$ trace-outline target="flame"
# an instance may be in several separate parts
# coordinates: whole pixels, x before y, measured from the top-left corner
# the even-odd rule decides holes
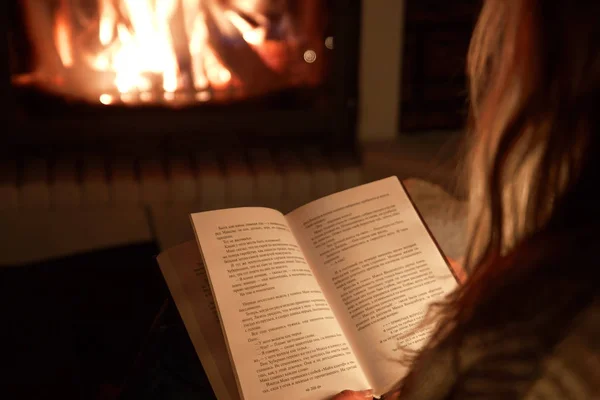
[[[51,23],[51,35],[38,35],[37,46],[46,57],[40,57],[37,68],[39,77],[53,89],[65,94],[85,97],[101,104],[135,104],[167,101],[175,105],[192,101],[220,101],[256,95],[288,86],[298,86],[322,80],[319,64],[309,69],[305,66],[316,59],[318,49],[309,46],[318,35],[314,24],[307,24],[306,33],[298,35],[307,23],[289,17],[284,5],[274,11],[265,7],[265,2],[260,0],[91,0],[84,1],[55,0],[52,6],[45,7],[37,0],[23,0],[35,27]],[[318,13],[304,1],[297,6],[305,9],[307,16]],[[53,40],[53,47],[43,40]],[[303,52],[306,62],[301,63]]]
[[[96,71],[112,73],[113,83],[115,90],[124,95],[138,92],[142,94],[152,92],[160,85],[166,99],[174,98],[171,94],[187,85],[196,90],[204,90],[208,88],[223,89],[234,83],[234,77],[210,46],[206,20],[199,0],[98,0],[96,27],[98,46],[81,49],[75,48],[79,43],[73,36],[66,9],[68,2],[62,2],[55,19],[54,32],[54,42],[64,67],[71,68],[78,60],[73,59],[74,48],[88,67]],[[254,26],[233,10],[227,9],[222,14],[241,35],[248,44],[254,47],[262,45],[266,40],[266,27]],[[172,31],[173,25],[183,22],[190,59],[188,72],[181,69]],[[178,10],[182,12],[184,21],[173,21]],[[100,101],[104,104],[109,103],[107,94]],[[193,81],[185,77],[185,71]],[[204,94],[201,99],[207,100]]]
[[[99,15],[100,13],[99,27],[99,38],[102,45],[107,46],[113,40],[114,34],[114,28],[117,22],[117,13],[115,9],[111,0],[100,0],[99,8],[100,6]]]
[[[127,27],[124,22],[117,22],[116,12],[109,0],[104,0],[100,3],[99,18],[99,40],[105,46],[109,46],[114,38],[113,32],[117,32],[116,38],[119,43],[111,43],[116,49],[108,57],[104,54],[98,54],[94,67],[105,66],[116,73],[115,84],[120,93],[127,93],[135,90],[146,91],[151,89],[152,83],[146,75],[149,73],[162,75],[162,82],[163,90],[167,92],[175,92],[178,87],[178,67],[169,29],[169,22],[176,5],[176,0],[163,0],[154,2],[135,0],[124,0],[123,4],[131,23],[131,28]]]
[[[71,31],[66,12],[65,2],[62,2],[57,13],[56,26],[55,25],[54,38],[58,53],[63,65],[67,68],[73,66],[74,62],[73,55],[73,51],[70,39],[71,35]]]
[[[262,44],[265,40],[266,36],[266,29],[260,26],[255,28],[247,21],[238,14],[230,10],[226,10],[224,14],[235,27],[241,32],[244,39],[249,44],[257,46]]]

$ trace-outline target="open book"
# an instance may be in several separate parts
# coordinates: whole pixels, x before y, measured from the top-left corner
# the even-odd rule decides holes
[[[240,208],[203,212],[190,215],[198,243],[190,242],[168,250],[159,256],[159,264],[193,343],[217,397],[221,399],[326,399],[344,389],[361,390],[372,388],[376,395],[381,395],[391,388],[406,372],[398,361],[404,348],[417,349],[428,339],[432,327],[419,327],[429,304],[450,292],[458,285],[456,279],[401,184],[395,176],[328,196],[305,205],[286,215],[268,208]]]

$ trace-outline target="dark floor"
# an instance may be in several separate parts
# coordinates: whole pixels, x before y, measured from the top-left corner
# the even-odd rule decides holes
[[[134,367],[134,363],[143,347],[155,318],[168,298],[168,292],[154,258],[158,251],[156,245],[149,243],[89,253],[27,266],[0,268],[0,289],[3,296],[3,335],[9,334],[3,341],[6,348],[2,357],[6,367],[1,378],[12,393],[9,398],[58,398],[62,399],[79,398],[92,399],[115,398]]]

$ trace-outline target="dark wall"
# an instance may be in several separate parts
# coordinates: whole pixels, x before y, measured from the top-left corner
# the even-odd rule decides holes
[[[467,108],[467,84],[465,74],[466,55],[472,30],[481,6],[481,0],[462,0],[458,2],[443,0],[406,0],[406,31],[404,47],[401,115],[401,133],[408,133],[428,130],[461,128],[465,123]]]

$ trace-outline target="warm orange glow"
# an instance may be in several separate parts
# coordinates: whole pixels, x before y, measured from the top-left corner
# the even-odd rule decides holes
[[[90,66],[98,71],[115,73],[114,84],[120,93],[139,92],[147,92],[153,90],[156,80],[152,81],[152,76],[161,76],[163,92],[172,93],[180,88],[182,79],[173,42],[170,23],[178,5],[178,0],[121,0],[118,5],[121,13],[125,13],[128,23],[119,20],[114,0],[99,0],[98,40],[104,48],[89,59]],[[194,84],[195,89],[204,89],[210,86],[217,88],[227,87],[232,82],[232,74],[222,63],[209,45],[205,18],[197,0],[183,0],[182,4],[185,14],[185,22],[189,43]],[[248,44],[258,46],[265,41],[266,29],[260,26],[254,27],[234,11],[226,10],[223,14],[240,33]],[[64,51],[63,64],[67,66],[73,64],[69,55],[67,43],[62,39],[64,35],[56,42],[58,47]],[[61,33],[64,26],[57,21],[57,35]],[[175,96],[163,96],[167,99],[171,99]]]
[[[115,9],[111,0],[100,0],[100,13],[101,17],[99,23],[99,38],[102,45],[105,46],[109,45],[113,39],[114,31],[114,27],[117,22],[117,14]]]
[[[227,84],[231,79],[231,73],[221,64],[211,48],[207,47],[204,56],[204,66],[206,70],[206,75],[210,83],[217,88],[221,88]]]
[[[44,29],[43,21],[51,21],[50,30],[31,35],[36,54],[40,54],[33,79],[64,95],[71,95],[101,104],[168,102],[174,105],[191,102],[223,101],[257,95],[282,88],[318,83],[322,76],[319,63],[309,67],[321,54],[318,45],[324,46],[318,30],[308,16],[317,16],[318,8],[310,7],[311,2],[298,2],[297,14],[306,16],[296,21],[285,6],[269,8],[263,0],[88,0],[84,1],[54,0],[51,6],[42,6],[47,0],[24,0],[29,29]],[[48,35],[54,46],[48,46]]]
[[[147,92],[142,92],[141,94],[140,92],[140,97],[141,101],[145,102],[149,102],[152,101],[153,97],[151,93]]]
[[[198,101],[203,102],[209,101],[211,97],[210,93],[206,92],[198,92],[195,96]]]
[[[116,73],[115,84],[120,93],[124,93],[137,90],[146,91],[151,89],[152,84],[144,74],[151,73],[162,75],[163,81],[163,89],[168,92],[174,92],[177,88],[178,67],[169,29],[169,21],[173,13],[176,2],[172,0],[168,1],[153,2],[141,0],[124,0],[123,5],[130,19],[131,28],[127,27],[123,22],[119,23],[114,18],[112,7],[100,7],[100,42],[109,37],[116,29],[118,41],[107,48],[109,55],[99,53],[98,57],[111,60],[109,69]]]
[[[70,38],[70,27],[66,18],[64,6],[61,6],[57,14],[57,18],[54,33],[54,38],[60,59],[65,67],[70,67],[74,64],[73,53]]]
[[[265,40],[266,34],[266,29],[260,26],[255,28],[248,22],[235,12],[230,10],[228,10],[223,13],[229,20],[242,34],[242,36],[247,43],[257,46],[262,44]]]

